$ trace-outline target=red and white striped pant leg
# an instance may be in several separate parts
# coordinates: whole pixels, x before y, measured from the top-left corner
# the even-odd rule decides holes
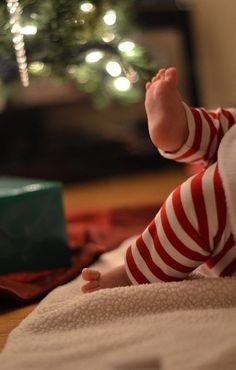
[[[131,281],[135,284],[139,284],[160,281],[167,281],[182,280],[193,270],[206,261],[211,261],[211,256],[215,255],[226,248],[230,249],[229,245],[232,241],[232,236],[228,219],[223,187],[218,171],[217,162],[200,173],[190,178],[171,193],[154,219],[141,235],[137,239],[127,250],[125,260],[127,273]],[[229,264],[233,261],[228,259]],[[220,259],[217,264],[220,265]]]

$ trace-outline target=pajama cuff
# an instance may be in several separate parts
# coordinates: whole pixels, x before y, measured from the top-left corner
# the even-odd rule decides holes
[[[190,108],[183,102],[183,105],[185,110],[187,121],[189,133],[188,137],[186,141],[178,151],[174,152],[167,152],[163,150],[159,149],[158,149],[160,154],[165,158],[174,160],[183,155],[187,152],[192,148],[195,136],[196,127],[193,114],[192,113]]]

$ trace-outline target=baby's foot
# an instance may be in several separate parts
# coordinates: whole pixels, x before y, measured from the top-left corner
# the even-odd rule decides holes
[[[98,271],[93,269],[87,268],[82,271],[82,278],[88,282],[84,284],[81,288],[82,292],[87,293],[88,293],[101,289],[110,288],[129,285],[131,284],[126,273],[124,264],[122,265],[109,271],[106,273],[101,273]]]
[[[161,69],[153,79],[146,84],[146,94],[145,105],[148,121],[149,132],[151,139],[156,147],[169,152],[175,152],[183,145],[187,138],[188,134],[187,120],[184,107],[182,101],[182,99],[177,89],[177,72],[175,68],[170,68],[166,69]]]

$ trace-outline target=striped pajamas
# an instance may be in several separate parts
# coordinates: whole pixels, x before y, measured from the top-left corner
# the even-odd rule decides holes
[[[236,253],[235,242],[230,225],[225,198],[224,190],[218,168],[217,155],[219,145],[225,133],[236,123],[236,111],[220,109],[214,112],[210,112],[200,108],[190,108],[185,106],[189,132],[188,140],[176,153],[172,154],[160,151],[161,154],[167,158],[182,162],[201,164],[205,167],[200,173],[191,177],[172,192],[163,205],[156,216],[140,236],[128,247],[125,258],[126,271],[132,283],[137,284],[149,283],[159,281],[175,281],[183,279],[199,266],[204,263],[219,276],[223,276],[236,274]]]

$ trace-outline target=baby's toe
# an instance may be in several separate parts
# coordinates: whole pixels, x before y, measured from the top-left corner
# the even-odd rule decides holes
[[[151,85],[151,83],[152,82],[148,81],[145,86],[146,90],[148,90]]]
[[[163,80],[165,77],[165,71],[167,70],[163,69],[160,69],[156,75],[152,78],[152,83],[154,83],[160,80]]]
[[[87,281],[92,281],[96,280],[95,281],[99,279],[100,277],[100,273],[99,271],[88,268],[84,268],[86,269],[83,269],[82,274],[82,278]]]
[[[165,75],[166,69],[165,68],[161,68],[158,72],[158,76],[160,77],[164,77]]]
[[[165,76],[165,80],[172,83],[176,84],[177,80],[177,72],[175,67],[170,67],[172,68],[168,68],[166,71]]]
[[[101,288],[100,287],[98,280],[93,280],[95,281],[90,281],[82,286],[81,289],[83,293],[87,293],[95,291]]]

